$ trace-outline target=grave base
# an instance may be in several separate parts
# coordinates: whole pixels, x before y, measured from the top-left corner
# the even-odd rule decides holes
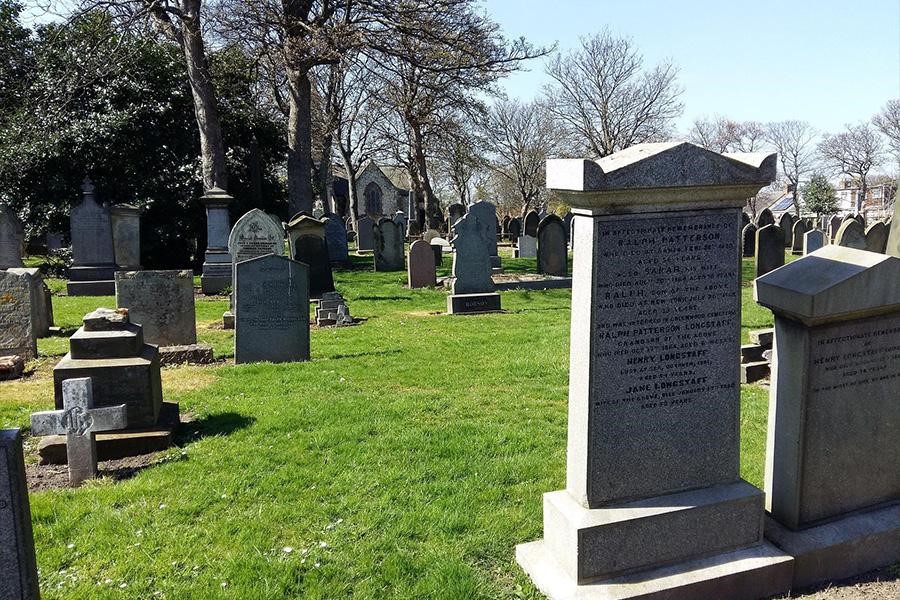
[[[770,377],[770,361],[762,360],[741,364],[740,367],[740,382],[746,384],[753,383]]]
[[[601,581],[593,581],[579,585],[558,564],[554,553],[542,539],[534,542],[518,545],[516,549],[516,560],[540,590],[551,600],[622,600],[639,598],[645,600],[694,600],[702,598],[719,598],[731,600],[754,600],[784,593],[790,589],[792,566],[791,557],[767,543],[674,565],[656,568]]]
[[[166,450],[173,445],[172,436],[180,421],[178,404],[165,402],[161,409],[159,423],[153,427],[100,433],[96,434],[97,457],[99,461],[116,460]],[[67,464],[66,436],[42,436],[38,449],[41,465],[56,464]]]
[[[795,558],[793,586],[797,588],[806,587],[821,582],[846,578],[900,561],[900,504],[894,504],[886,507],[847,516],[839,520],[798,531],[793,531],[767,516],[765,527],[765,538]]]
[[[70,281],[67,282],[67,294],[70,296],[104,296],[115,295],[115,280],[83,281]]]
[[[231,311],[226,311],[223,315],[223,328],[227,330],[231,330],[235,328],[235,314]]]
[[[214,356],[212,346],[204,344],[193,344],[189,345],[165,346],[159,348],[161,366],[183,364],[210,364],[214,362]]]
[[[201,278],[201,290],[204,295],[213,295],[220,294],[222,291],[231,286],[231,279],[230,275],[226,276],[202,275]]]
[[[499,293],[494,292],[492,293],[468,294],[457,294],[448,296],[447,303],[447,310],[448,314],[468,314],[490,312],[497,312],[501,310],[501,301]]]

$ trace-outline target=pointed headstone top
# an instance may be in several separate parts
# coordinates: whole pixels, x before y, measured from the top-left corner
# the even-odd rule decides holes
[[[82,192],[85,199],[90,199],[91,201],[95,201],[95,193],[96,189],[91,179],[87,176],[86,176],[81,187]]]

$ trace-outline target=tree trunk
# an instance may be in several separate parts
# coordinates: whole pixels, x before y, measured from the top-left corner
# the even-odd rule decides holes
[[[865,202],[867,192],[867,188],[866,173],[861,178],[860,194],[857,200],[857,214],[862,214],[862,209]]]
[[[203,185],[206,190],[216,187],[227,189],[228,183],[224,141],[215,99],[216,98],[210,74],[200,24],[200,0],[193,0],[185,3],[186,9],[180,22],[182,49],[185,55],[187,76],[190,84],[194,103],[195,115],[200,135]]]
[[[342,148],[341,153],[342,160],[347,177],[348,185],[348,201],[350,213],[354,223],[354,227],[359,218],[358,205],[356,193],[356,172],[353,167],[350,154]]]
[[[434,194],[428,174],[426,159],[424,151],[424,142],[420,126],[416,123],[410,123],[410,127],[412,134],[412,150],[416,171],[423,195],[425,203],[426,223],[427,228],[432,229],[436,229],[441,226],[442,218],[442,212],[437,199]]]
[[[287,126],[288,155],[287,166],[289,216],[301,211],[312,213],[311,150],[311,85],[307,72],[288,67],[287,72],[290,95],[290,108]]]
[[[336,213],[336,207],[332,206],[330,190],[331,174],[331,152],[333,137],[331,134],[326,134],[323,140],[323,144],[318,166],[315,170],[317,186],[317,192],[320,200],[325,211],[329,213]]]
[[[793,187],[795,217],[799,220],[801,217],[800,194],[799,189],[799,180],[789,179],[789,180]]]

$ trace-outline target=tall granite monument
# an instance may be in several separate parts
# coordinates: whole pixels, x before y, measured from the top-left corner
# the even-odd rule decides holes
[[[492,269],[489,251],[483,237],[484,224],[478,222],[479,213],[471,211],[458,219],[452,226],[453,238],[449,241],[453,248],[453,257],[451,287],[451,294],[448,298],[448,314],[457,314],[498,311],[501,307],[500,294],[494,291],[495,287],[491,276]]]
[[[739,478],[740,395],[738,350],[740,346],[740,212],[747,199],[776,177],[776,155],[721,155],[687,143],[639,144],[599,160],[548,160],[547,184],[575,213],[566,489],[544,494],[544,539],[516,547],[517,561],[550,599],[630,598],[635,597],[752,599],[785,592],[790,588],[791,558],[763,540],[764,493]]]
[[[71,210],[70,220],[73,264],[69,271],[70,279],[67,283],[67,292],[70,296],[81,295],[112,295],[114,291],[114,273],[116,269],[109,207],[102,205],[97,200],[93,183],[87,178],[82,186],[83,200]]]
[[[205,295],[218,294],[231,285],[232,281],[232,259],[228,249],[228,237],[231,230],[228,207],[234,199],[226,191],[219,188],[209,189],[200,199],[206,209],[207,232],[207,247],[205,253],[201,281],[201,289]]]

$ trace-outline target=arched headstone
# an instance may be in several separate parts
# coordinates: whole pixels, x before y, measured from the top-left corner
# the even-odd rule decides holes
[[[756,232],[755,249],[755,276],[758,277],[784,265],[785,261],[785,251],[783,242],[784,234],[777,225],[768,225],[760,228]]]
[[[858,249],[865,250],[867,245],[865,231],[859,221],[851,217],[852,218],[845,219],[838,231],[835,241],[836,245]]]
[[[755,245],[757,228],[753,223],[749,223],[743,227],[741,239],[742,243],[742,257],[751,257],[755,255]]]
[[[865,230],[866,244],[866,250],[878,253],[885,253],[887,246],[889,232],[884,223],[879,221],[872,224]]]
[[[568,262],[565,224],[557,215],[549,214],[541,220],[538,227],[537,236],[537,264],[538,272],[548,275],[564,277],[568,275]]]

